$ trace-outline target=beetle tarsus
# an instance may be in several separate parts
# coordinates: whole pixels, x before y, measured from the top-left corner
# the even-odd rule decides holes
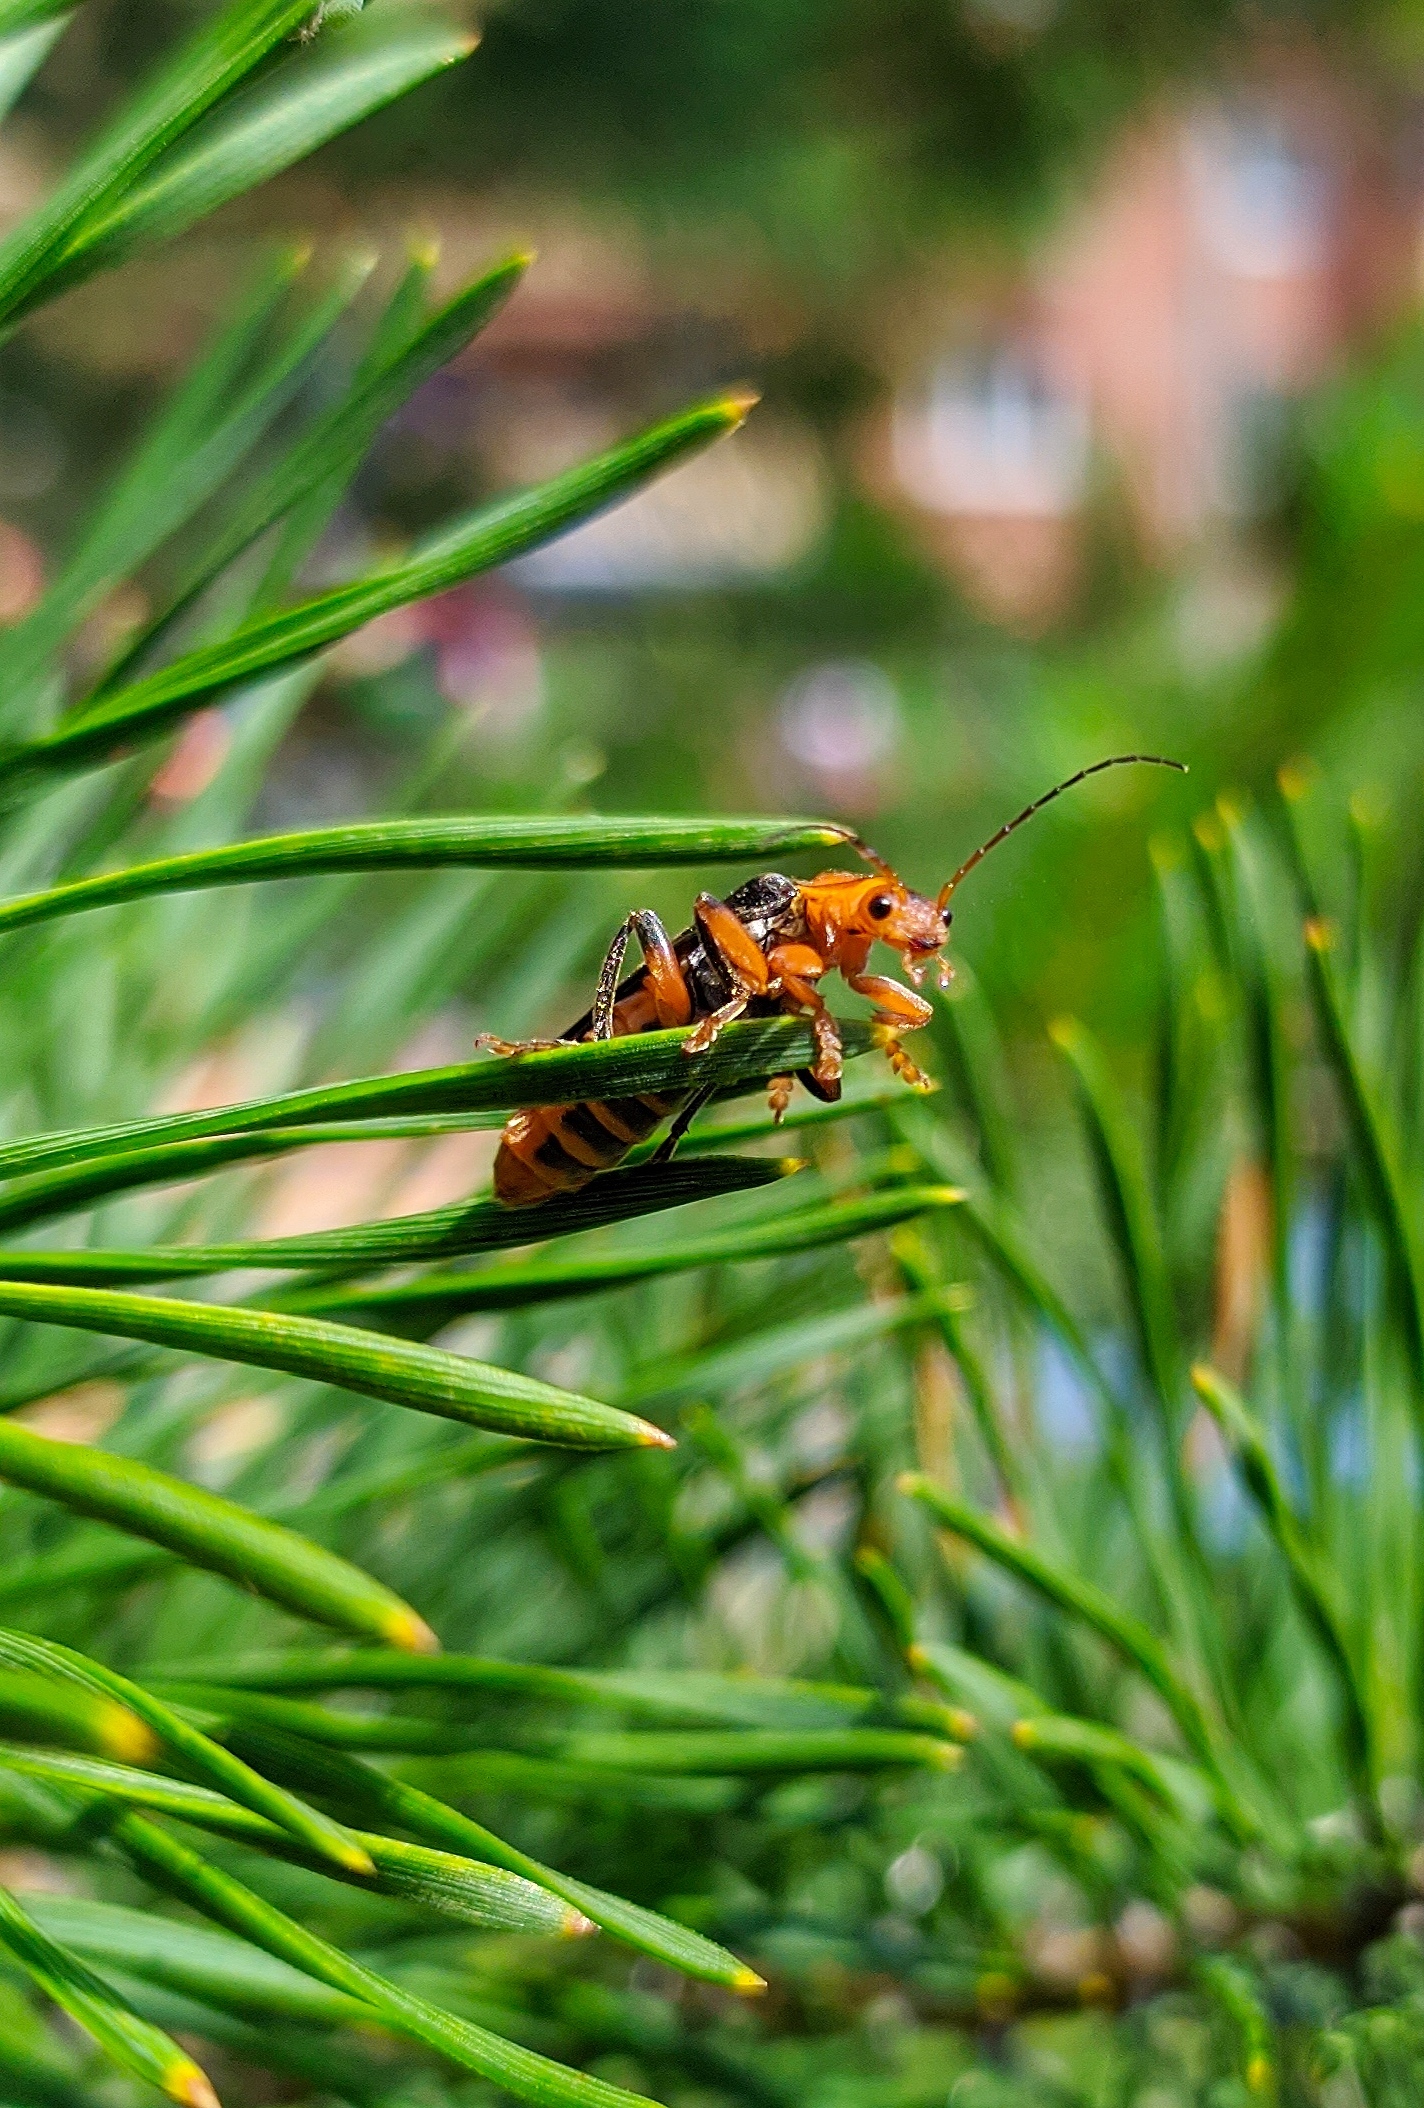
[[[872,1024],[872,1036],[898,1079],[917,1092],[929,1092],[933,1087],[932,1081],[918,1066],[903,1048],[898,1035],[900,1028],[889,1024]]]
[[[774,1123],[779,1127],[783,1122],[790,1104],[794,1080],[790,1073],[771,1077],[768,1089],[768,1107]]]
[[[507,1040],[490,1033],[479,1033],[473,1043],[475,1051],[486,1050],[498,1056],[507,1058],[538,1052],[555,1050],[577,1044],[577,1042],[565,1039],[534,1038],[516,1041]]]
[[[682,1051],[686,1056],[695,1057],[705,1053],[713,1046],[726,1025],[736,1020],[744,1011],[750,998],[744,991],[700,1021],[683,1043]]]

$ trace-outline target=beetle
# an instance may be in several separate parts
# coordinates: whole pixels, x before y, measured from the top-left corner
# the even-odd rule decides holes
[[[1107,769],[1130,764],[1186,768],[1159,755],[1112,755],[1075,773],[1024,808],[968,857],[933,899],[909,889],[886,861],[855,835],[846,839],[873,868],[870,874],[831,870],[803,882],[772,872],[748,880],[721,899],[705,891],[696,897],[691,926],[672,939],[655,912],[637,908],[625,918],[604,960],[593,1004],[558,1040],[507,1041],[482,1033],[476,1043],[504,1056],[688,1025],[682,1052],[694,1061],[711,1047],[727,1024],[742,1016],[801,1015],[811,1022],[814,1056],[799,1077],[815,1096],[832,1103],[840,1097],[843,1053],[840,1031],[816,984],[832,970],[873,1003],[876,1037],[895,1074],[915,1090],[930,1087],[899,1037],[930,1022],[933,1006],[917,991],[932,966],[945,988],[953,973],[943,954],[952,919],[948,903],[962,880],[1000,843],[1064,791]],[[505,1125],[494,1169],[494,1196],[508,1207],[530,1206],[581,1188],[672,1117],[673,1125],[657,1155],[666,1160],[716,1087],[707,1087],[520,1110]],[[911,986],[866,970],[877,941],[900,953]],[[768,1103],[778,1124],[789,1105],[793,1077],[771,1078]],[[630,976],[620,978],[627,945],[636,937],[643,962]]]

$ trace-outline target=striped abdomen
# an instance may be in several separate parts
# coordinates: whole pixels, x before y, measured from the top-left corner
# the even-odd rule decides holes
[[[506,1125],[494,1167],[494,1193],[499,1202],[512,1207],[531,1205],[583,1187],[596,1175],[617,1165],[635,1144],[644,1139],[685,1102],[685,1094],[662,1096],[649,1095],[559,1107],[534,1108],[516,1113]]]
[[[533,1205],[581,1188],[596,1175],[617,1165],[634,1145],[646,1138],[684,1104],[687,1093],[628,1097],[559,1107],[537,1107],[515,1113],[506,1124],[493,1171],[495,1199],[510,1207]],[[657,1023],[651,999],[640,986],[616,1005],[613,1015],[614,1037],[652,1029]]]

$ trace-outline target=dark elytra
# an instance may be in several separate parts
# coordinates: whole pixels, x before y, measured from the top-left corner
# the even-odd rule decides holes
[[[779,873],[765,873],[748,880],[725,896],[725,903],[764,951],[776,939],[800,934],[799,887],[793,880]],[[733,995],[733,986],[718,954],[707,946],[695,923],[672,940],[692,995],[697,1016],[720,1009]],[[641,965],[618,984],[615,1001],[623,1000],[643,985],[646,969]],[[781,1015],[781,1006],[777,998],[754,998],[747,1006],[748,1016]],[[582,1040],[592,1027],[591,1009],[565,1031],[565,1039]]]

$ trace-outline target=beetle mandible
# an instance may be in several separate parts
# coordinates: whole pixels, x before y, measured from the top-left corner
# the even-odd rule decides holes
[[[666,1028],[691,1026],[682,1050],[692,1060],[708,1051],[726,1025],[741,1016],[799,1015],[810,1019],[814,1058],[798,1075],[812,1094],[830,1103],[840,1098],[843,1055],[840,1031],[816,984],[833,969],[873,1004],[877,1039],[894,1072],[911,1088],[926,1089],[928,1082],[901,1044],[901,1034],[928,1024],[933,1006],[917,991],[932,966],[945,987],[953,973],[943,954],[952,919],[948,903],[962,880],[1003,840],[1066,790],[1109,768],[1140,763],[1185,770],[1185,765],[1159,755],[1115,755],[1080,770],[1028,805],[972,853],[932,899],[909,889],[886,861],[856,836],[847,841],[873,867],[871,875],[830,870],[804,882],[771,872],[746,881],[723,898],[699,893],[690,927],[671,939],[656,913],[641,909],[629,913],[604,959],[593,1004],[558,1040],[506,1041],[483,1033],[476,1042],[503,1056]],[[620,1161],[669,1117],[674,1123],[657,1156],[667,1158],[716,1088],[706,1087],[520,1110],[506,1123],[494,1168],[494,1194],[506,1207],[530,1206],[578,1189]],[[877,941],[900,953],[911,987],[866,969]],[[770,1080],[769,1105],[778,1123],[789,1104],[793,1078],[787,1073]],[[643,964],[620,980],[626,946],[636,936]]]

